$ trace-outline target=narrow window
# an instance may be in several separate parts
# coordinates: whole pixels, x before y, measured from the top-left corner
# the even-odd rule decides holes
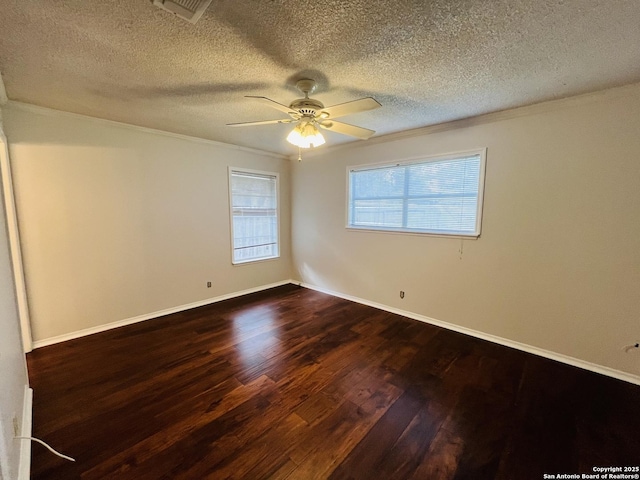
[[[443,235],[479,237],[481,229],[482,199],[484,182],[485,150],[421,159],[391,164],[354,167],[349,170],[348,195],[348,228]]]
[[[229,174],[232,245],[232,263],[237,264],[279,257],[278,186],[278,174],[230,168]]]

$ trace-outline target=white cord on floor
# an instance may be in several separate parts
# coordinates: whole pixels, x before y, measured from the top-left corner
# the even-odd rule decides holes
[[[24,439],[34,441],[41,444],[54,454],[62,458],[70,461],[75,462],[75,459],[71,457],[62,454],[57,451],[50,446],[45,442],[37,438],[28,436],[17,436],[13,438],[20,439]]]

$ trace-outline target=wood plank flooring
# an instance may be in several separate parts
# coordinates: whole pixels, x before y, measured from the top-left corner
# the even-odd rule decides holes
[[[544,473],[592,473],[593,466],[631,466],[640,463],[640,387],[306,289],[290,285],[35,350],[27,358],[34,395],[34,434],[78,461],[74,464],[53,456],[38,444],[33,444],[32,479],[303,479],[495,479],[514,480],[542,479]]]

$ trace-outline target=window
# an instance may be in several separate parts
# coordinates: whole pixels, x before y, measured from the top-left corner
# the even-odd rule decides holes
[[[232,263],[236,264],[279,257],[278,188],[278,175],[273,173],[258,172],[230,168],[229,173],[232,246]]]
[[[407,161],[393,164],[364,166],[350,169],[348,187],[348,228],[445,235],[478,237],[480,233],[482,206],[482,193],[484,182],[485,150]]]

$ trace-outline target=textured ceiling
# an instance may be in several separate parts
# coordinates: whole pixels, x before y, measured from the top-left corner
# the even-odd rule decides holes
[[[284,124],[231,129],[226,123],[285,118],[282,113],[242,96],[263,95],[285,104],[300,96],[293,86],[300,77],[313,77],[320,86],[314,96],[327,106],[373,95],[384,107],[340,120],[376,130],[378,135],[434,124],[504,109],[640,81],[640,0],[438,0],[406,1],[362,0],[215,0],[195,26],[152,5],[151,0],[0,0],[0,68],[9,99],[82,114],[286,154],[295,152],[284,139],[291,127]],[[328,145],[353,140],[348,137],[328,132]]]

